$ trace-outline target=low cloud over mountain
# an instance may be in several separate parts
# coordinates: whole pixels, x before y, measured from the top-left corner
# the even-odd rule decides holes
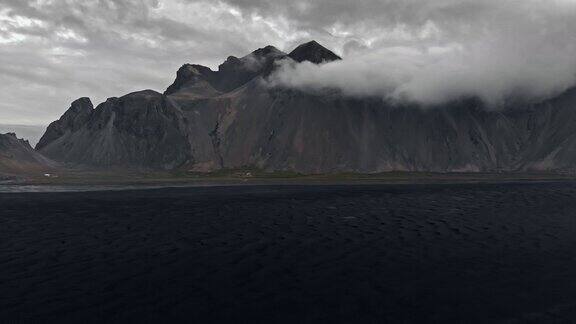
[[[277,75],[278,82],[304,89],[338,88],[351,95],[362,96],[366,95],[431,104],[437,104],[461,97],[476,96],[493,105],[499,105],[510,99],[540,99],[556,95],[575,84],[576,76],[576,1],[484,1],[450,0],[428,1],[409,0],[405,1],[365,1],[359,4],[348,1],[317,1],[298,12],[297,5],[282,5],[279,1],[272,4],[247,5],[253,1],[231,1],[256,12],[270,13],[277,11],[284,13],[301,28],[332,31],[333,35],[340,36],[341,50],[345,60],[326,65],[316,66],[309,64],[284,66],[283,72]]]
[[[62,117],[51,124],[35,149],[47,157],[69,165],[79,165],[99,168],[176,169],[201,172],[249,167],[272,171],[294,171],[308,173],[408,171],[460,172],[497,171],[550,171],[573,172],[576,168],[576,90],[572,89],[551,99],[536,104],[508,105],[499,110],[489,109],[475,97],[447,102],[439,109],[422,109],[421,105],[409,105],[385,101],[380,98],[344,96],[335,91],[310,91],[316,80],[304,80],[310,84],[301,91],[298,82],[287,87],[278,81],[295,71],[316,71],[345,65],[347,61],[313,40],[299,46],[288,54],[268,45],[242,57],[229,56],[216,70],[197,64],[184,64],[176,74],[176,78],[163,94],[152,90],[134,92],[119,98],[111,98],[94,108],[88,97],[76,100]],[[347,74],[333,74],[333,79],[348,78]]]

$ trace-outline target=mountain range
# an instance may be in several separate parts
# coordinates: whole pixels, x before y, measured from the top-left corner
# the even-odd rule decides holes
[[[0,134],[0,175],[7,173],[10,174],[23,174],[33,172],[46,172],[58,167],[57,163],[48,159],[34,150],[28,141],[16,137],[16,134],[12,133],[8,133],[4,134]]]
[[[573,170],[576,166],[576,89],[569,90],[557,97],[533,104],[515,105],[496,110],[486,108],[481,101],[471,98],[454,101],[435,108],[425,109],[416,105],[391,103],[379,98],[362,98],[345,96],[337,91],[303,91],[270,84],[267,80],[276,70],[279,62],[297,64],[306,61],[316,64],[328,64],[342,58],[314,41],[299,46],[290,53],[285,53],[272,46],[261,48],[241,58],[231,56],[215,70],[199,65],[185,64],[177,72],[175,81],[162,93],[146,90],[108,99],[94,108],[89,98],[76,99],[60,119],[52,123],[36,146],[36,151],[49,159],[67,164],[98,168],[181,169],[201,172],[248,167],[271,171],[292,171],[306,173],[412,171],[457,172],[500,172],[533,170],[544,171]]]

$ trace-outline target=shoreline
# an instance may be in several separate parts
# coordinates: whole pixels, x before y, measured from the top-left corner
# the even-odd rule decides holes
[[[302,185],[333,184],[337,185],[362,184],[418,184],[441,183],[451,184],[466,183],[538,182],[576,181],[576,175],[546,172],[500,173],[493,172],[473,173],[402,172],[389,172],[369,174],[353,173],[313,174],[299,174],[283,172],[277,172],[273,173],[247,169],[238,170],[224,170],[212,173],[161,172],[113,171],[76,170],[56,171],[44,174],[4,174],[0,172],[0,186],[120,186],[203,186],[226,185],[278,185],[291,184]]]
[[[399,187],[460,186],[509,185],[566,184],[576,183],[576,179],[571,178],[531,179],[520,178],[516,179],[493,179],[443,180],[437,179],[433,180],[415,181],[402,180],[392,181],[373,180],[369,181],[362,180],[334,181],[322,180],[305,181],[299,180],[281,181],[277,180],[237,181],[222,181],[174,182],[146,182],[136,183],[132,182],[100,183],[32,183],[0,183],[0,194],[11,193],[48,193],[71,192],[103,192],[126,191],[138,191],[172,189],[215,188],[252,188],[275,187],[280,188],[321,187],[330,187],[334,188],[343,187],[353,188],[358,187]]]

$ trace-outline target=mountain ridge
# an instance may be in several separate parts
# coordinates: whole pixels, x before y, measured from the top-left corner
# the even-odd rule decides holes
[[[0,174],[19,174],[33,171],[38,172],[42,172],[54,169],[58,166],[58,164],[48,159],[33,149],[28,141],[17,138],[16,133],[7,133],[5,134],[0,134]]]
[[[215,71],[199,65],[186,64],[179,69],[175,80],[163,94],[151,90],[109,99],[91,111],[86,100],[75,102],[59,121],[52,124],[37,147],[38,151],[57,161],[91,166],[157,169],[183,169],[204,172],[230,168],[254,167],[272,171],[295,171],[304,173],[414,171],[455,172],[504,172],[534,170],[547,171],[576,169],[576,125],[576,95],[576,91],[566,93],[553,99],[518,109],[489,110],[476,100],[455,101],[435,109],[422,109],[416,106],[401,107],[375,98],[352,98],[341,95],[316,94],[267,84],[266,80],[281,60],[290,60],[294,65],[306,61],[315,64],[328,64],[341,58],[313,40],[301,45],[288,54],[270,46],[258,49],[241,58],[231,56]]]

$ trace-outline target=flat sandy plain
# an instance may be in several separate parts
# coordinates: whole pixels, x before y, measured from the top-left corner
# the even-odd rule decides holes
[[[84,192],[0,193],[0,322],[28,323],[484,323],[572,323],[576,321],[576,182],[555,182],[462,184],[314,185],[260,185]]]

